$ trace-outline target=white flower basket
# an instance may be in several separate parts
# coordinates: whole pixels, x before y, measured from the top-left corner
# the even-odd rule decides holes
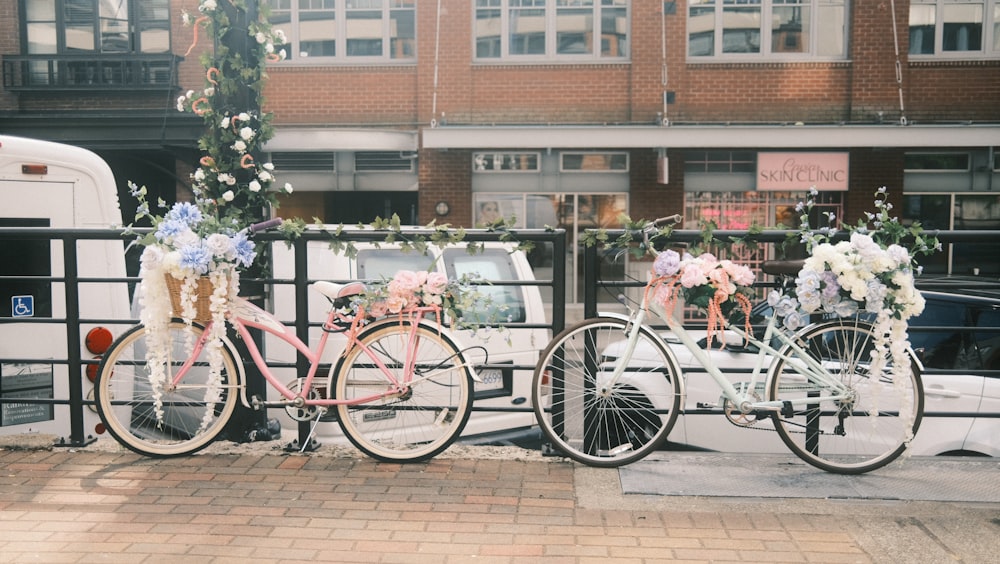
[[[202,276],[197,281],[194,292],[188,298],[193,300],[193,306],[194,315],[191,320],[204,324],[212,320],[212,313],[210,309],[211,300],[214,290],[210,277]],[[165,274],[164,276],[174,316],[181,317],[184,310],[182,291],[185,281],[177,278],[170,274]]]

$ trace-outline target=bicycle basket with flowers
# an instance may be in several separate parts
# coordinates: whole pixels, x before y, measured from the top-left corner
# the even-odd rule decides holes
[[[489,295],[480,291],[478,287],[488,282],[467,275],[455,280],[449,279],[445,274],[437,272],[400,270],[392,278],[367,284],[365,291],[355,297],[350,306],[354,311],[352,330],[356,332],[367,320],[393,315],[411,319],[425,315],[433,315],[439,325],[447,319],[453,328],[477,331],[499,325],[506,317],[507,305],[495,303]]]
[[[653,292],[653,302],[663,307],[666,312],[672,312],[680,298],[687,304],[708,312],[707,329],[708,346],[711,347],[714,333],[729,319],[738,317],[743,320],[747,334],[751,330],[749,325],[751,305],[750,299],[751,289],[755,276],[751,269],[728,260],[720,260],[710,253],[704,253],[696,257],[688,253],[681,254],[669,249],[659,253],[654,261],[652,275],[647,287],[647,292]]]

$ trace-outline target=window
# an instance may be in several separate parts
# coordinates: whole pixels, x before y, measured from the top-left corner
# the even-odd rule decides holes
[[[555,255],[553,245],[549,243],[538,244],[527,256],[538,280],[550,277],[554,260],[566,260],[567,273],[565,295],[568,303],[577,304],[583,301],[585,279],[582,235],[584,230],[597,228],[616,229],[621,227],[621,217],[628,212],[627,194],[607,193],[484,193],[476,193],[473,200],[474,224],[478,226],[488,225],[502,218],[515,220],[516,227],[539,228],[553,227],[566,229],[568,253],[565,257]],[[615,250],[602,255],[599,265],[602,280],[622,280],[625,275],[625,260]],[[617,303],[618,289],[598,292],[598,301],[602,303]],[[551,303],[552,295],[549,289],[542,287],[543,300]]]
[[[284,31],[290,44],[275,47],[285,49],[288,61],[315,61],[332,62],[413,61],[416,56],[416,0],[262,0],[270,9],[269,22]]]
[[[382,172],[393,171],[412,172],[416,157],[415,153],[404,153],[397,151],[371,151],[369,152],[359,152],[355,153],[355,170],[359,172]]]
[[[1000,0],[912,0],[909,17],[909,54],[917,56],[970,57],[1000,54]]]
[[[169,0],[125,0],[117,2],[104,2],[97,0],[23,0],[21,5],[25,20],[27,44],[25,50],[27,54],[50,54],[97,53],[106,54],[165,53],[170,51],[170,9]]]
[[[932,172],[966,172],[970,170],[970,155],[967,153],[906,153],[904,156],[904,170],[909,171]]]
[[[474,28],[475,57],[481,60],[504,59],[512,60],[623,59],[628,57],[628,0],[476,0]]]
[[[688,55],[692,58],[720,58],[735,59],[758,58],[799,58],[806,57],[836,59],[846,59],[847,17],[846,0],[689,0],[688,5]]]
[[[521,172],[539,172],[540,153],[519,153],[497,152],[489,152],[487,153],[473,153],[473,169],[477,172],[498,172],[502,171]]]
[[[561,154],[561,172],[606,172],[610,171],[628,172],[628,153],[578,153],[566,152]]]
[[[756,173],[757,155],[754,151],[733,151],[717,150],[715,151],[689,151],[684,155],[685,173]]]

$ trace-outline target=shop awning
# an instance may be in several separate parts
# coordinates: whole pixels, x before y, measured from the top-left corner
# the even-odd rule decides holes
[[[562,149],[689,148],[709,149],[814,148],[887,147],[921,148],[1000,146],[1000,124],[908,125],[889,124],[877,125],[789,125],[571,126],[442,126],[422,130],[422,146],[426,149],[537,149],[558,148]]]

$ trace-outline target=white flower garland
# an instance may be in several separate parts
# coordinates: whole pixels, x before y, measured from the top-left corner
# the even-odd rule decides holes
[[[170,320],[174,317],[180,317],[188,326],[184,350],[185,355],[191,355],[195,342],[195,333],[190,329],[196,314],[197,288],[200,277],[193,273],[184,273],[181,288],[181,312],[173,312],[165,276],[176,276],[163,264],[148,264],[144,260],[139,291],[139,302],[142,308],[141,321],[146,328],[148,376],[157,423],[162,426],[164,418],[163,401],[163,390],[167,383],[167,364],[174,360],[170,358],[173,345],[169,329]],[[204,350],[207,357],[209,370],[203,399],[206,403],[206,410],[203,415],[199,430],[204,430],[211,423],[216,403],[220,401],[222,394],[221,376],[224,365],[224,340],[226,333],[226,320],[232,299],[239,294],[239,273],[234,267],[224,266],[211,271],[207,274],[213,289],[209,304],[212,320]]]

